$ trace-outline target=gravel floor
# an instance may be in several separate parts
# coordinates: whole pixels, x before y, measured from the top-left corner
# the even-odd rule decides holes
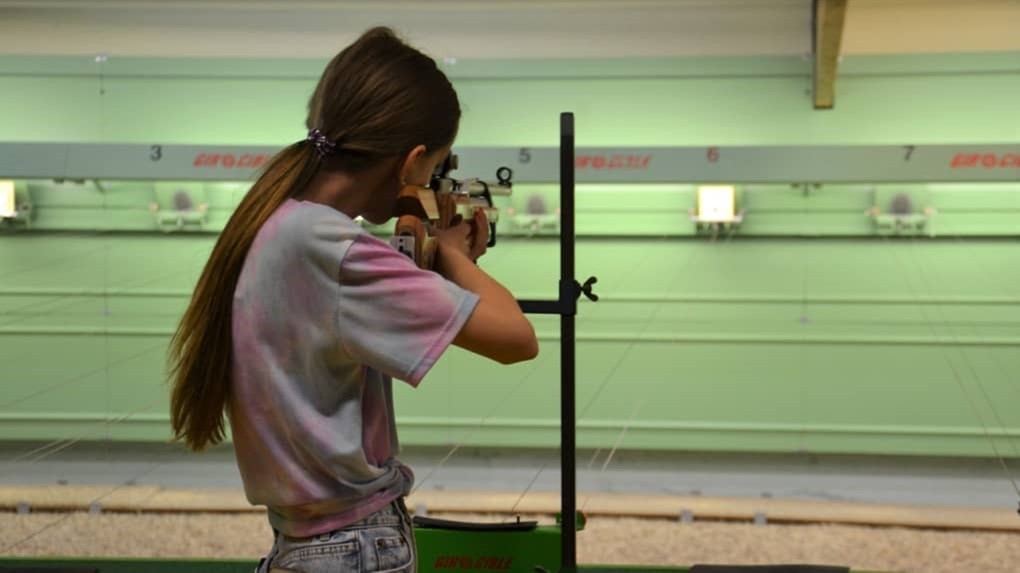
[[[637,519],[593,518],[578,536],[578,562],[594,564],[685,565],[700,563],[760,564],[767,563],[810,563],[851,566],[870,570],[934,573],[1014,573],[1020,569],[1020,534],[927,531],[902,529],[835,526],[791,526],[724,523],[691,523]],[[260,514],[221,515],[205,514],[33,514],[21,515],[11,512],[0,514],[0,556],[175,557],[258,558],[270,543],[264,516]],[[434,514],[438,517],[485,521],[505,519],[501,517],[446,515]]]

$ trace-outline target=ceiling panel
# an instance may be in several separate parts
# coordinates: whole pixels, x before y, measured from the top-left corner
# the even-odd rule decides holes
[[[370,25],[392,25],[415,44],[439,57],[482,58],[600,57],[715,55],[803,55],[810,52],[812,0],[348,0],[344,1],[281,0],[0,0],[0,54],[95,54],[157,56],[329,57]],[[849,0],[842,53],[850,54],[989,51],[994,50],[1020,51],[1020,0]]]
[[[915,53],[951,53],[997,51],[1020,51],[1020,0],[849,0],[843,40],[843,52],[847,54]]]
[[[810,0],[695,0],[608,2],[597,0],[456,1],[292,2],[213,0],[208,2],[140,0],[63,2],[55,0],[38,0],[34,2],[0,2],[0,52],[30,54],[97,54],[193,56],[328,57],[371,25],[391,25],[416,44],[438,56],[468,58],[663,56],[716,54],[803,54],[810,50]]]

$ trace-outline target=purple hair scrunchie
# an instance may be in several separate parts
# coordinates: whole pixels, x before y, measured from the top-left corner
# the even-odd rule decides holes
[[[312,142],[321,157],[325,157],[334,153],[337,147],[337,143],[329,140],[328,137],[319,129],[317,128],[310,131],[307,137],[307,140]]]

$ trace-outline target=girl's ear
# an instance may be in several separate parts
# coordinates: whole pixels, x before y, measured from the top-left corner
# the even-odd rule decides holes
[[[415,168],[422,164],[427,151],[425,145],[419,144],[412,149],[405,157],[400,170],[400,179],[403,184],[419,184],[415,177],[417,169]]]

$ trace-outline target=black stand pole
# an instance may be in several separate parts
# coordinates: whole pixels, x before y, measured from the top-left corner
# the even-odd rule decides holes
[[[561,546],[562,552],[561,573],[574,573],[576,569],[576,537],[577,527],[576,504],[576,347],[575,319],[578,299],[582,293],[593,301],[599,298],[592,293],[591,286],[597,279],[589,278],[582,286],[575,278],[575,154],[574,115],[566,111],[560,115],[560,206],[561,210],[559,299],[555,301],[517,301],[525,313],[560,315],[561,329],[561,502],[562,527]]]
[[[579,294],[575,278],[575,262],[574,177],[575,163],[573,114],[561,114],[560,169],[561,244],[560,297],[561,304],[568,300],[569,311],[561,314],[561,468],[562,559],[561,573],[573,573],[576,569],[576,419],[575,411],[576,355],[575,319],[577,298]]]

